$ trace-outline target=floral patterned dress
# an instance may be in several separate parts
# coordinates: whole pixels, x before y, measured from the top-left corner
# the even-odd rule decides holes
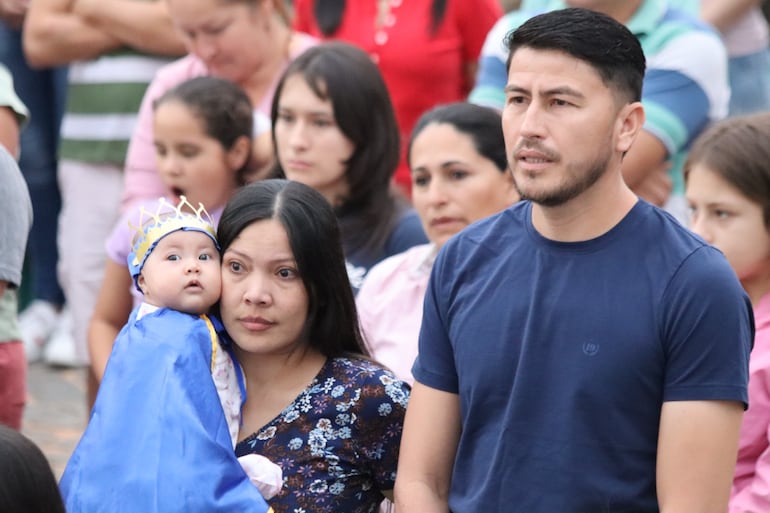
[[[268,502],[277,513],[345,512],[350,513],[375,512],[383,498],[380,490],[392,490],[394,485],[403,421],[410,390],[409,386],[379,365],[363,359],[331,358],[325,364],[312,383],[276,418],[236,446],[237,457],[252,453],[263,455],[282,468],[284,481],[282,490]]]

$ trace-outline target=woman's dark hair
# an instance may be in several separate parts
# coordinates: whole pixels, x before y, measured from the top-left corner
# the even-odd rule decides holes
[[[347,355],[368,356],[359,327],[354,298],[347,273],[336,216],[328,202],[320,193],[302,183],[279,179],[266,179],[240,188],[228,202],[219,221],[217,236],[223,254],[245,228],[258,221],[274,219],[280,222],[287,234],[290,246],[309,299],[308,313],[303,333],[309,345],[328,357]]]
[[[218,141],[225,148],[229,150],[242,137],[247,137],[251,142],[253,134],[253,107],[249,97],[238,85],[228,80],[211,76],[203,76],[190,79],[167,91],[153,102],[153,109],[166,102],[177,101],[186,106],[203,122],[205,133],[210,137]],[[239,186],[245,184],[251,168],[251,150],[244,164],[236,173],[236,179]]]
[[[447,124],[452,126],[455,130],[468,136],[472,142],[475,149],[481,156],[493,162],[502,173],[508,172],[508,164],[501,122],[501,115],[495,110],[485,107],[465,102],[458,102],[438,106],[424,113],[417,122],[412,132],[407,149],[407,161],[411,164],[411,151],[413,142],[426,127],[432,124]]]
[[[389,94],[378,68],[364,51],[347,43],[327,42],[310,48],[289,64],[276,88],[271,110],[272,120],[278,119],[278,112],[283,88],[287,78],[300,74],[319,99],[331,102],[336,124],[356,148],[346,164],[345,176],[349,193],[335,209],[343,235],[344,248],[347,253],[359,252],[365,255],[376,255],[381,251],[398,220],[407,207],[406,201],[391,187],[391,180],[400,159],[399,131]],[[285,174],[277,157],[273,176],[284,178]],[[272,133],[274,147],[278,148],[275,138],[275,122]]]
[[[346,0],[315,0],[314,7],[314,14],[321,33],[328,37],[333,36],[341,24],[342,17],[346,6]],[[431,7],[431,20],[430,33],[434,34],[439,28],[446,11],[447,0],[433,0]],[[363,1],[361,0],[351,0],[354,1]]]
[[[568,8],[548,12],[531,18],[506,37],[509,54],[507,64],[508,69],[515,52],[521,48],[530,48],[538,50],[551,50],[565,53],[588,64],[597,71],[604,83],[614,91],[625,102],[640,101],[646,63],[645,57],[639,40],[626,26],[605,14],[582,8]]]
[[[770,228],[770,112],[757,113],[729,118],[718,122],[707,128],[695,141],[689,151],[684,167],[684,178],[687,182],[692,167],[697,164],[703,165],[718,175],[748,198],[761,206],[766,227]]]
[[[0,510],[4,513],[65,513],[65,509],[56,479],[46,458],[36,444],[20,433],[4,425],[0,425]]]

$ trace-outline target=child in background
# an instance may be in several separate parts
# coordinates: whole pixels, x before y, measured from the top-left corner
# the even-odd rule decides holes
[[[154,141],[158,171],[167,189],[167,198],[175,205],[182,194],[193,204],[202,203],[216,224],[224,205],[236,188],[244,183],[249,172],[253,125],[253,110],[250,100],[240,87],[226,80],[212,77],[198,77],[185,82],[170,90],[156,100],[154,106]],[[130,211],[120,220],[107,242],[108,261],[96,308],[89,328],[89,346],[92,370],[96,379],[100,381],[115,338],[128,319],[131,310],[139,304],[142,297],[132,284],[126,261],[131,245],[131,235],[128,229],[128,221],[137,226],[141,207],[153,211],[157,206],[153,202],[142,204]]]
[[[240,408],[243,378],[229,384],[229,378],[240,371],[231,358],[219,343],[215,327],[205,314],[219,298],[221,289],[220,257],[214,229],[202,204],[195,210],[183,196],[178,206],[169,210],[164,202],[137,228],[128,263],[135,286],[144,294],[144,301],[135,310],[116,340],[89,423],[64,472],[60,485],[68,512],[116,511],[144,513],[227,511],[267,512],[269,508],[250,481],[269,496],[281,489],[281,469],[261,456],[244,461],[244,469],[255,473],[247,477],[238,464],[233,449],[237,436],[240,419],[226,419],[221,406]],[[207,375],[224,377],[225,385],[215,387]]]
[[[756,335],[750,359],[749,408],[744,415],[739,444],[738,458],[729,507],[730,513],[757,513],[770,511],[770,495],[767,490],[770,477],[770,112],[731,118],[711,126],[699,137],[691,148],[685,168],[686,195],[691,211],[691,229],[725,254],[751,300],[754,311]]]

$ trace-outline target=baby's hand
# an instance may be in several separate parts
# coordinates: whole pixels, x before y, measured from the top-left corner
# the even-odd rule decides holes
[[[257,487],[265,499],[268,500],[276,495],[282,487],[282,471],[280,467],[263,456],[254,454],[250,454],[237,458],[240,464],[252,483]]]

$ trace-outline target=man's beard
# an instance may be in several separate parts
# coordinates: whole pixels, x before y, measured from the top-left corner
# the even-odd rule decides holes
[[[605,173],[609,163],[610,156],[608,150],[585,167],[581,166],[585,171],[581,173],[572,172],[579,166],[572,165],[566,169],[568,181],[560,184],[552,190],[523,191],[517,182],[515,173],[513,173],[515,187],[523,200],[528,200],[545,207],[556,207],[564,204],[578,196],[595,184]]]

